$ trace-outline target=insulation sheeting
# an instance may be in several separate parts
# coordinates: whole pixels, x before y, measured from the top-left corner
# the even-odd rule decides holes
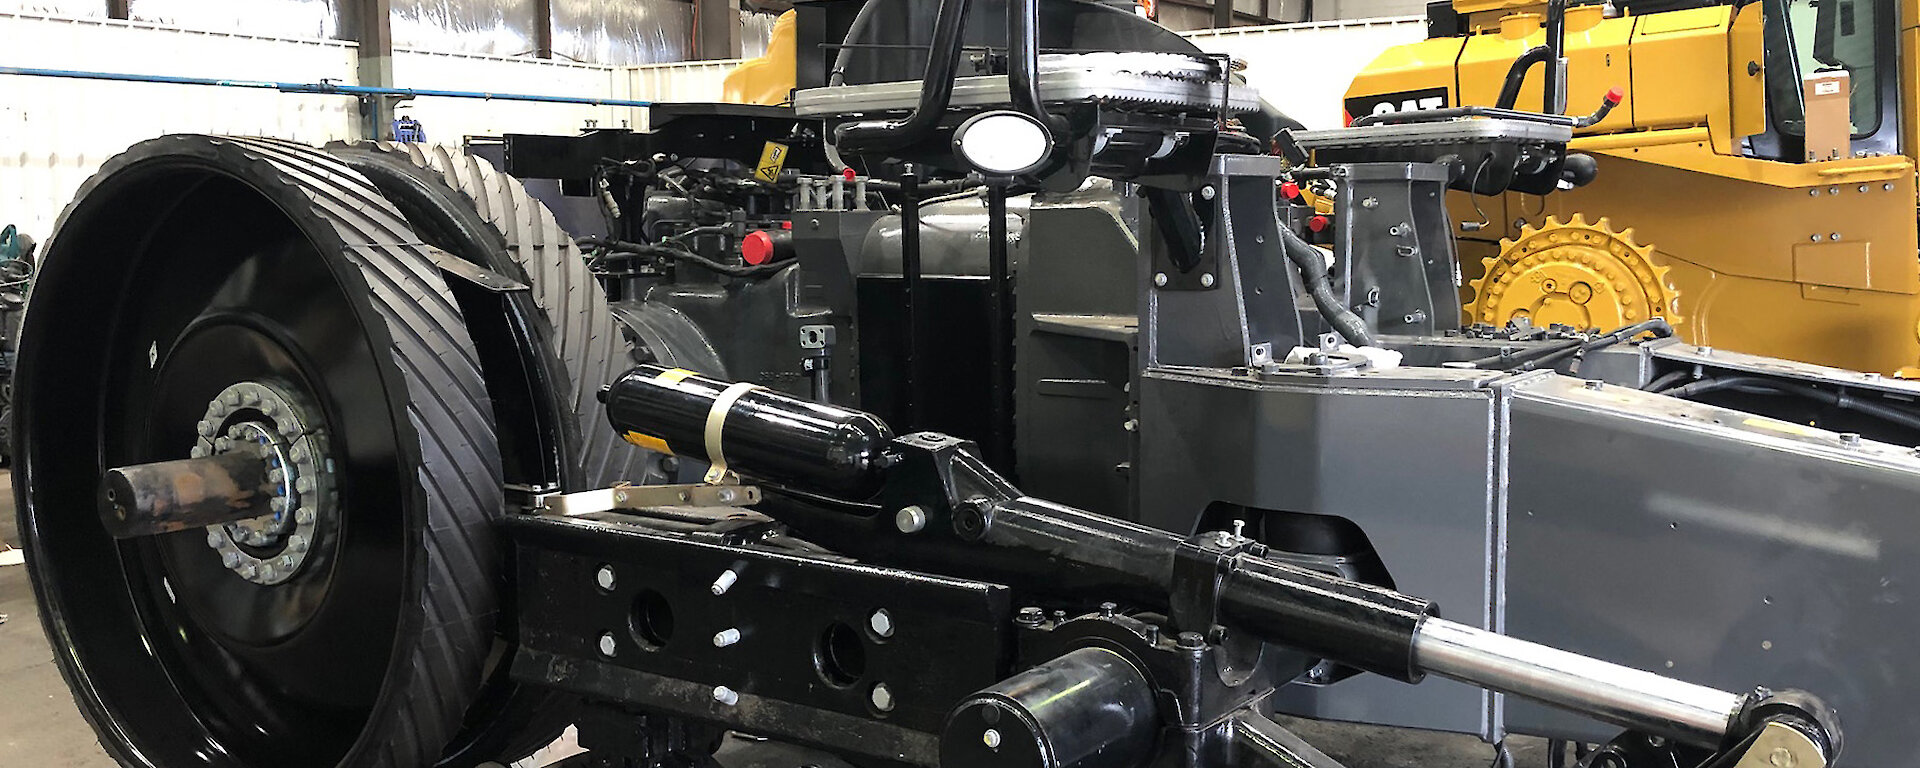
[[[358,25],[351,4],[343,0],[250,0],[244,3],[214,3],[203,0],[128,0],[129,19],[192,30],[230,32],[262,37],[278,37],[308,39],[335,39],[351,35]]]
[[[683,61],[691,57],[694,14],[692,3],[683,0],[552,0],[554,54],[574,61],[618,65],[633,65]]]
[[[539,28],[535,0],[392,0],[391,24],[393,47],[423,51],[485,54],[512,56],[532,54],[536,51]]]

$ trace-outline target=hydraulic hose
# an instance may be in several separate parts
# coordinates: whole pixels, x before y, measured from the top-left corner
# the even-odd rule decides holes
[[[1808,385],[1750,376],[1727,376],[1702,380],[1669,388],[1658,393],[1678,398],[1687,399],[1719,391],[1729,390],[1749,394],[1764,394],[1797,396],[1841,409],[1860,413],[1910,429],[1920,430],[1920,415],[1891,406],[1856,399],[1843,393],[1824,390]]]
[[[1286,227],[1281,227],[1280,231],[1284,253],[1301,274],[1317,309],[1332,328],[1349,343],[1359,347],[1374,346],[1375,341],[1365,322],[1341,302],[1334,292],[1324,258],[1319,251]]]
[[[835,58],[828,82],[829,86],[839,86],[844,84],[846,70],[850,63],[854,43],[864,32],[875,10],[880,4],[880,0],[865,0],[849,27]]]
[[[577,246],[588,249],[604,250],[608,254],[651,256],[682,262],[724,275],[740,278],[756,278],[770,276],[796,263],[790,260],[775,261],[767,264],[744,266],[721,263],[680,247],[658,245],[589,237],[576,240]]]
[[[834,146],[839,150],[853,153],[894,151],[917,144],[928,136],[949,107],[962,50],[965,16],[971,0],[941,0],[927,66],[923,73],[920,99],[914,110],[902,120],[868,121],[845,124],[835,129]]]
[[[1515,59],[1507,73],[1503,87],[1494,107],[1501,109],[1512,109],[1516,108],[1519,95],[1527,76],[1535,65],[1547,62],[1553,55],[1552,49],[1544,45],[1534,47]]]
[[[1580,355],[1627,341],[1644,333],[1651,333],[1660,339],[1674,335],[1671,325],[1664,318],[1654,318],[1606,333],[1592,339],[1567,341],[1557,345],[1529,350],[1516,354],[1503,353],[1468,361],[1472,367],[1495,370],[1524,371],[1553,365],[1571,356]]]

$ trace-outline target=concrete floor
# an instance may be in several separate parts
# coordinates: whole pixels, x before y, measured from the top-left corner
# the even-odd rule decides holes
[[[0,766],[32,766],[36,768],[113,768],[114,762],[104,753],[73,702],[56,667],[41,628],[24,566],[0,566],[0,613],[8,617],[0,626]],[[1491,762],[1491,748],[1471,737],[1346,724],[1288,719],[1281,722],[1333,757],[1354,768],[1481,768]],[[17,543],[10,474],[0,471],[0,542]],[[1545,744],[1538,739],[1515,738],[1511,742],[1518,767],[1545,766]],[[779,768],[762,759],[746,759],[728,768]]]

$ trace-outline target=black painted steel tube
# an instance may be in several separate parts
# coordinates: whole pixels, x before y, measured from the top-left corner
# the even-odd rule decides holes
[[[271,514],[269,503],[278,484],[268,480],[269,470],[263,449],[245,446],[212,457],[156,462],[109,469],[102,480],[100,516],[109,534],[118,539],[161,534],[239,521]]]
[[[924,140],[944,115],[949,106],[961,56],[965,17],[970,0],[942,0],[938,11],[927,65],[922,76],[922,88],[919,101],[912,113],[902,120],[857,122],[842,125],[835,129],[835,144],[842,153],[883,152],[901,149]]]
[[[1038,0],[1008,0],[1007,11],[1008,57],[1008,82],[1011,101],[1016,110],[1035,118],[1045,126],[1050,137],[1058,137],[1067,130],[1064,120],[1047,112],[1041,99],[1038,84]]]

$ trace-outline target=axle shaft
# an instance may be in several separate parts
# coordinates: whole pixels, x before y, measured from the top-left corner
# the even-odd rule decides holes
[[[228,452],[204,458],[156,462],[109,469],[102,481],[100,515],[109,534],[120,539],[149,536],[233,522],[272,514],[270,503],[278,484],[270,479],[265,450],[254,446],[240,446]]]

